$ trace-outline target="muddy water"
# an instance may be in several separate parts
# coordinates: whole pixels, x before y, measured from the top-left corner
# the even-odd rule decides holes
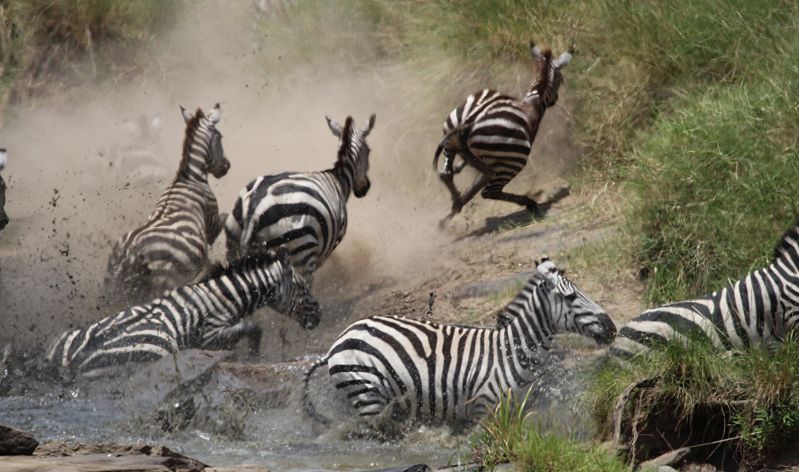
[[[278,407],[255,406],[219,415],[209,415],[204,427],[197,427],[197,422],[178,431],[163,432],[161,419],[154,413],[165,405],[158,403],[165,397],[146,384],[129,389],[124,382],[103,380],[65,388],[42,382],[19,381],[29,383],[23,394],[0,397],[0,422],[32,431],[39,440],[68,440],[82,442],[142,442],[164,445],[211,465],[261,464],[278,471],[361,471],[414,463],[425,463],[435,467],[470,462],[469,432],[456,434],[445,427],[416,427],[399,439],[388,440],[365,437],[346,421],[345,406],[335,400],[318,400],[326,394],[325,377],[312,379],[312,393],[328,412],[337,411],[338,424],[329,430],[309,419],[301,408],[299,380],[289,386],[288,400]],[[534,383],[529,405],[532,415],[547,429],[561,431],[573,436],[585,436],[588,432],[585,415],[580,412],[580,400],[583,387],[580,381],[579,366],[592,362],[593,355],[576,355],[556,348],[547,358],[540,375]],[[240,389],[240,382],[225,378],[205,390],[206,397]]]

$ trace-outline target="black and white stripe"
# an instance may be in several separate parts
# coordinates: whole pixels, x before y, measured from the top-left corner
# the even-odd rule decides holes
[[[526,196],[507,193],[503,189],[525,166],[545,110],[556,103],[562,78],[560,70],[569,63],[572,57],[571,49],[552,61],[552,52],[548,48],[542,51],[531,43],[531,51],[534,61],[534,77],[525,96],[520,100],[489,89],[485,89],[469,96],[463,104],[451,111],[443,125],[444,138],[436,150],[433,164],[450,193],[453,201],[452,210],[447,219],[455,215],[480,191],[483,198],[507,201],[522,205],[532,212],[537,210],[538,203]],[[465,192],[460,193],[454,183],[454,175],[460,172],[468,163],[481,173]],[[443,169],[438,170],[438,159],[443,150],[444,157]],[[458,154],[462,160],[456,163]]]
[[[328,124],[333,134],[339,138],[338,158],[333,169],[319,172],[289,173],[262,176],[252,181],[241,191],[233,209],[225,223],[229,259],[267,249],[286,247],[290,252],[292,262],[301,273],[309,277],[319,268],[344,237],[347,226],[347,211],[346,204],[351,191],[358,198],[365,196],[370,188],[368,174],[370,149],[365,141],[375,122],[374,113],[363,130],[358,130],[351,117],[347,117],[343,127],[327,118]]]
[[[208,249],[222,230],[222,218],[218,213],[217,201],[208,183],[208,172],[219,179],[226,174],[230,165],[224,154],[221,142],[222,134],[215,128],[221,113],[218,103],[207,117],[200,108],[194,115],[181,108],[186,125],[182,159],[174,182],[165,190],[145,224],[121,237],[113,248],[108,261],[108,271],[106,279],[106,292],[111,300],[116,300],[121,296],[125,304],[144,302],[165,290],[192,283],[207,267]]]
[[[319,305],[310,293],[307,283],[290,265],[286,251],[277,256],[271,251],[243,261],[234,266],[221,269],[203,282],[174,289],[145,305],[130,307],[113,316],[109,316],[88,327],[65,332],[52,342],[46,354],[46,359],[56,367],[87,376],[95,376],[116,365],[131,362],[149,362],[187,348],[230,349],[244,336],[248,336],[251,353],[257,353],[260,345],[261,329],[246,317],[265,304],[277,311],[293,318],[307,329],[315,328],[320,318]]]
[[[510,389],[518,392],[534,379],[536,361],[541,349],[546,349],[557,332],[569,331],[588,336],[603,344],[611,343],[615,334],[615,326],[604,310],[559,271],[552,261],[544,259],[538,266],[534,277],[530,279],[519,294],[497,314],[498,323],[495,329],[445,325],[399,317],[377,316],[358,321],[346,329],[333,344],[325,357],[311,368],[305,378],[305,405],[309,415],[323,422],[329,422],[315,411],[308,395],[308,382],[315,369],[326,364],[334,386],[343,392],[361,417],[366,418],[381,414],[389,404],[398,404],[411,419],[429,422],[471,421],[494,407],[501,396]]]
[[[0,230],[4,229],[8,223],[9,219],[5,211],[5,204],[6,200],[5,196],[6,190],[6,184],[1,175],[0,176]],[[7,163],[7,152],[5,148],[0,148],[0,171],[3,170]]]
[[[627,358],[673,340],[685,342],[697,338],[705,338],[721,350],[740,350],[752,346],[778,342],[799,324],[799,221],[796,226],[785,233],[774,252],[773,260],[770,265],[752,272],[728,286],[705,297],[670,304],[647,310],[625,324],[621,329],[610,351],[614,355]]]

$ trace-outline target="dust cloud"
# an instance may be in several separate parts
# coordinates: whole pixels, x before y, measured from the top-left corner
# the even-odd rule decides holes
[[[432,154],[440,136],[440,125],[449,110],[480,85],[479,80],[455,77],[447,90],[430,89],[429,71],[385,63],[356,67],[323,58],[300,63],[293,45],[275,42],[259,25],[259,12],[251,2],[206,2],[186,8],[178,23],[152,51],[153,67],[127,82],[79,87],[54,100],[36,101],[15,108],[0,133],[0,144],[9,149],[9,163],[3,174],[8,184],[6,209],[12,221],[0,235],[0,344],[42,345],[57,331],[86,324],[109,314],[101,296],[107,258],[114,240],[143,222],[178,166],[184,127],[177,105],[192,109],[221,103],[223,144],[232,168],[221,180],[209,178],[223,212],[229,212],[241,188],[255,176],[271,173],[328,169],[335,163],[337,141],[326,126],[325,114],[341,123],[350,114],[361,127],[371,113],[377,113],[376,125],[369,138],[371,192],[363,199],[350,198],[348,235],[314,281],[315,289],[331,300],[346,291],[368,290],[370,284],[436,270],[440,248],[453,240],[452,234],[437,230],[436,222],[449,211],[449,197],[431,169]],[[543,123],[536,149],[559,159],[535,160],[512,185],[525,191],[542,178],[559,174],[577,150],[547,149],[547,142],[561,142],[568,117],[557,108]],[[519,68],[498,83],[486,84],[517,94],[526,84],[528,71]],[[131,173],[137,161],[154,163],[156,177],[144,181]],[[220,236],[212,252],[216,260],[223,256],[224,236]],[[149,129],[145,140],[140,124]]]

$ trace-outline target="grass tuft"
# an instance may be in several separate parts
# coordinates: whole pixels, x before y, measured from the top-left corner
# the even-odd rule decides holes
[[[481,423],[479,430],[473,437],[473,447],[476,460],[491,471],[497,464],[513,462],[519,470],[528,471],[562,471],[566,470],[578,472],[601,471],[609,472],[630,470],[625,464],[605,451],[541,430],[524,410],[530,394],[529,390],[519,402],[510,393],[502,398],[492,414]]]

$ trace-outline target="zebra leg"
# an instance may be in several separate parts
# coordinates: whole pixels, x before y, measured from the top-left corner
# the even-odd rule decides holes
[[[247,336],[249,339],[249,350],[251,355],[257,355],[260,350],[260,345],[262,334],[262,329],[255,323],[249,320],[239,320],[236,324],[219,329],[218,333],[212,346],[205,346],[221,349],[233,349],[238,341]]]
[[[464,206],[475,197],[478,192],[484,187],[489,180],[487,176],[481,174],[475,179],[470,187],[464,192],[456,197],[453,198],[453,205],[450,214],[446,217],[439,221],[439,227],[443,227],[445,223],[461,211]]]
[[[525,206],[528,211],[536,216],[542,216],[541,213],[544,209],[534,200],[526,196],[513,194],[502,191],[507,182],[492,182],[482,191],[481,196],[484,198],[511,202],[523,206]]]

